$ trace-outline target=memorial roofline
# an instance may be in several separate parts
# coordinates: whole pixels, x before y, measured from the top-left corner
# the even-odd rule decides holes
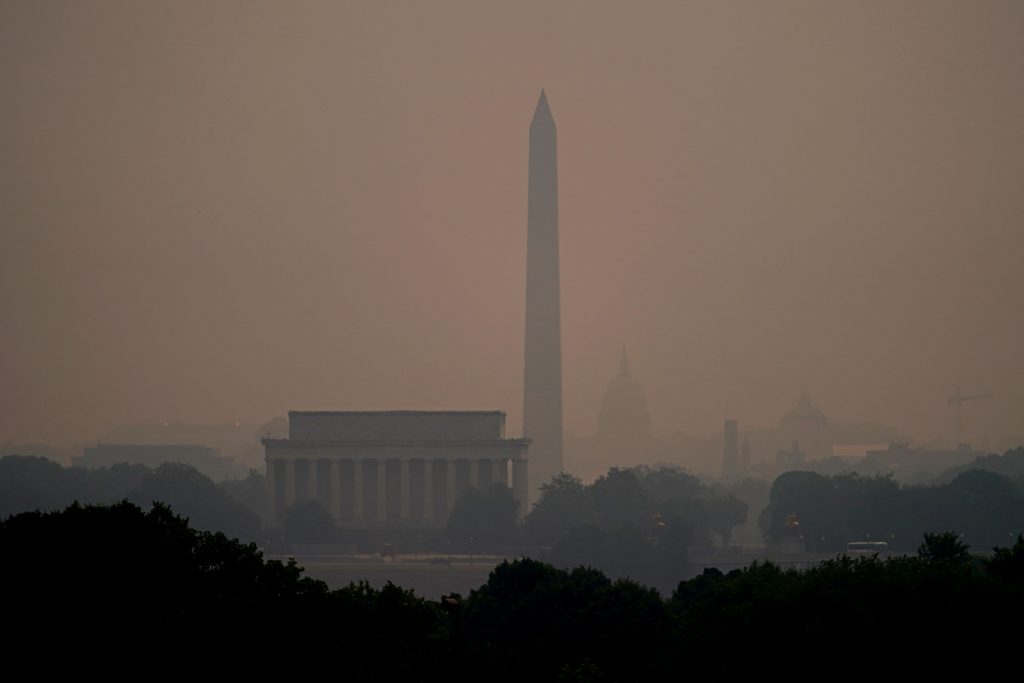
[[[422,439],[365,439],[321,440],[277,438],[263,437],[260,442],[265,445],[314,446],[408,446],[412,445],[435,446],[466,446],[509,445],[528,446],[531,440],[527,438],[475,439],[440,439],[436,440]]]
[[[291,410],[287,414],[314,415],[358,415],[362,416],[369,415],[502,415],[506,415],[505,411],[495,410]]]

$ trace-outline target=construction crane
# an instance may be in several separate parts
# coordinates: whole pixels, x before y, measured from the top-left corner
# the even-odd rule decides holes
[[[954,406],[955,414],[956,442],[957,446],[962,442],[962,406],[966,401],[991,397],[990,393],[964,395],[961,391],[961,387],[957,386],[954,392],[948,399],[948,404]]]

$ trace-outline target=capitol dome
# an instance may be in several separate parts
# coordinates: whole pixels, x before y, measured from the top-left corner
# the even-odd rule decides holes
[[[829,420],[822,411],[812,404],[808,394],[804,392],[800,396],[795,407],[783,416],[781,423],[782,428],[804,424],[805,425],[812,425],[819,428],[823,427]]]
[[[650,416],[643,387],[629,372],[628,360],[624,349],[618,375],[610,381],[606,390],[598,418],[598,436],[602,439],[618,442],[633,442],[649,440],[651,436]]]

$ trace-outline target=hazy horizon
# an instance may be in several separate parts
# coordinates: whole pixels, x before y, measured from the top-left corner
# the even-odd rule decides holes
[[[953,437],[952,390],[993,394],[964,408],[965,437],[995,441],[1024,435],[1024,267],[1024,88],[1024,5],[1012,2],[863,4],[567,3],[255,3],[5,2],[0,7],[0,223],[0,383],[4,388],[0,441],[66,443],[93,438],[121,423],[258,422],[301,409],[496,409],[508,412],[508,433],[518,433],[522,417],[528,127],[541,88],[545,88],[558,129],[565,428],[590,434],[623,346],[648,398],[655,433],[714,434],[727,416],[751,427],[772,426],[804,390],[832,420],[887,422],[913,438]]]

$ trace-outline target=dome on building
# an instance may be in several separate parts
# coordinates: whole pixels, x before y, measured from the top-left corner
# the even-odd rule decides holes
[[[801,394],[795,407],[784,415],[782,419],[783,426],[788,425],[806,424],[809,423],[819,426],[824,426],[829,420],[822,411],[813,405],[807,393],[806,392]]]
[[[619,372],[609,383],[604,396],[600,413],[598,417],[598,434],[600,438],[617,441],[629,441],[646,440],[651,438],[650,416],[643,387],[629,372],[628,361],[625,350],[623,350]]]

